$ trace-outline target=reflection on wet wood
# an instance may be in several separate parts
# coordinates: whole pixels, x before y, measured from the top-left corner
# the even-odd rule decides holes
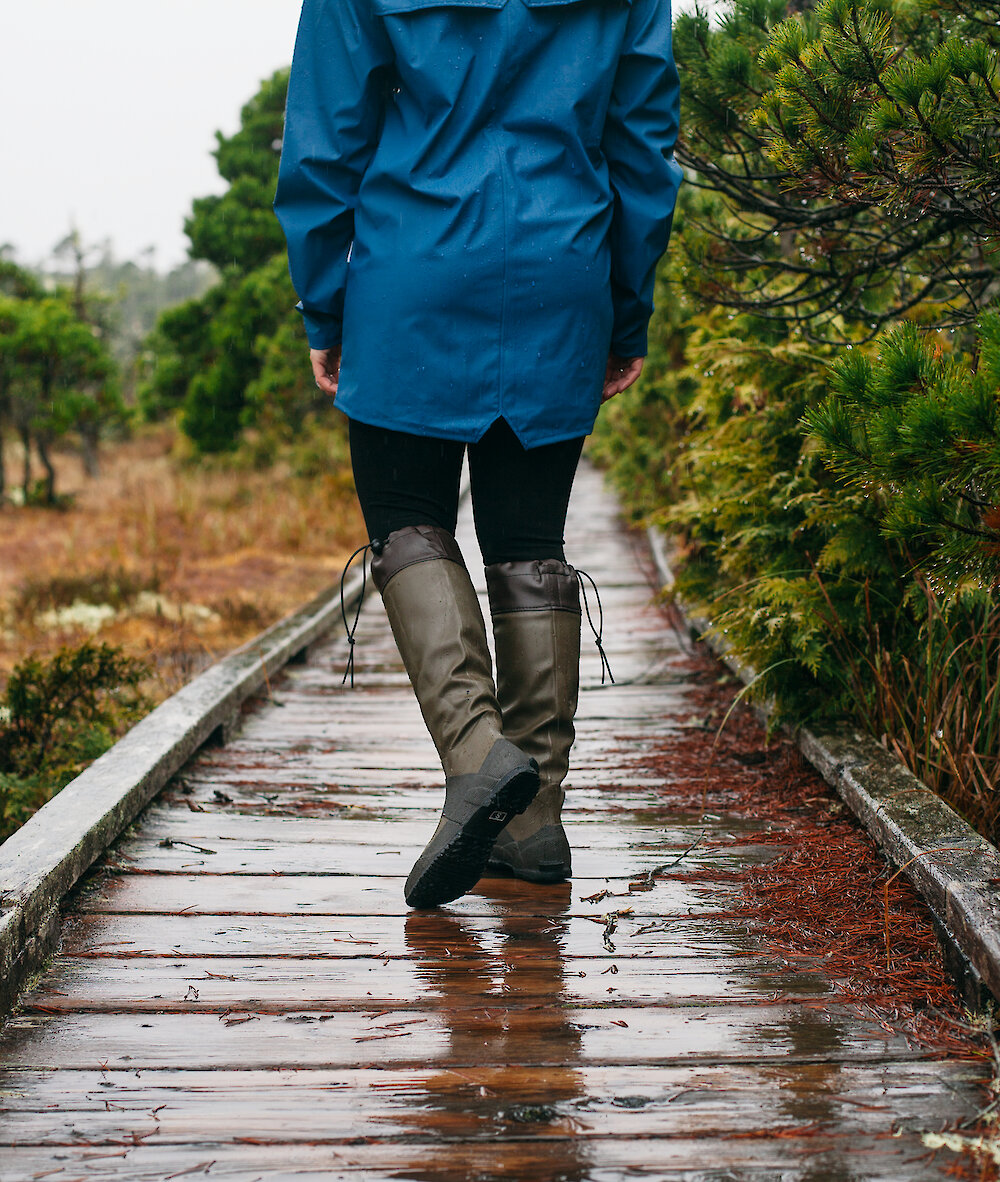
[[[408,913],[396,879],[370,876],[214,876],[209,884],[203,875],[137,873],[102,879],[100,886],[78,899],[76,913],[132,912],[157,914],[346,915],[354,913],[401,917]],[[528,893],[516,879],[491,878],[448,910],[459,917],[488,916],[499,919],[515,915],[556,916],[602,914],[613,908],[630,908],[634,916],[657,917],[699,915],[723,909],[732,902],[737,887],[731,883],[689,882],[660,879],[651,891],[628,893],[626,885],[620,895],[586,903],[581,884],[574,893],[569,883],[537,887]]]
[[[773,1182],[777,1179],[816,1182],[862,1179],[866,1182],[942,1182],[951,1156],[947,1151],[930,1152],[919,1134],[902,1134],[887,1141],[885,1134],[825,1133],[801,1121],[802,1137],[783,1133],[779,1139],[771,1134],[767,1115],[762,1113],[759,1138],[740,1133],[706,1139],[558,1136],[536,1141],[523,1133],[523,1122],[513,1114],[487,1146],[468,1141],[431,1143],[415,1136],[399,1142],[357,1143],[357,1137],[340,1144],[273,1144],[249,1131],[231,1141],[192,1146],[76,1143],[76,1148],[12,1148],[4,1151],[5,1178],[116,1182],[156,1182],[188,1176],[248,1182],[264,1179],[356,1179],[368,1182],[466,1182],[473,1177],[506,1182],[632,1182],[639,1178],[668,1178],[673,1182]],[[79,1172],[74,1174],[58,1163],[70,1159]]]
[[[623,1182],[627,1179],[927,1179],[943,1177],[954,1157],[929,1152],[920,1136],[970,1117],[982,1106],[984,1068],[978,1061],[946,1060],[893,1026],[876,1004],[852,1005],[818,958],[778,954],[734,907],[742,868],[782,854],[783,836],[749,813],[707,816],[677,809],[666,790],[698,772],[647,761],[659,738],[705,725],[682,644],[653,602],[636,555],[594,473],[583,471],[571,513],[570,550],[599,580],[606,609],[606,641],[620,685],[601,688],[597,654],[587,645],[568,816],[577,879],[541,889],[506,878],[486,878],[470,896],[436,913],[406,912],[402,880],[434,824],[441,796],[439,769],[377,604],[365,611],[359,636],[359,690],[340,688],[343,645],[334,638],[248,709],[240,737],[195,759],[110,854],[69,905],[61,951],[0,1040],[0,1179],[129,1182],[202,1175],[217,1179],[318,1178]],[[462,546],[475,553],[467,523]]]
[[[875,1067],[827,1064],[660,1068],[471,1067],[440,1070],[153,1071],[41,1072],[24,1069],[0,1074],[6,1110],[18,1119],[5,1130],[13,1144],[78,1144],[84,1122],[90,1139],[142,1138],[148,1146],[235,1140],[248,1134],[280,1142],[423,1136],[491,1140],[518,1125],[521,1138],[630,1136],[715,1137],[760,1130],[762,1108],[769,1109],[771,1130],[793,1130],[804,1120],[844,1134],[882,1131],[888,1116],[909,1132],[937,1129],[943,1109],[941,1083],[966,1091],[977,1075],[968,1064],[892,1064]]]
[[[265,956],[275,950],[299,958],[359,956],[440,958],[512,956],[529,959],[573,954],[630,960],[651,954],[685,956],[701,954],[756,955],[759,949],[744,920],[710,919],[665,919],[638,924],[634,917],[619,918],[615,932],[606,935],[607,921],[596,911],[593,920],[525,915],[506,917],[500,925],[489,917],[471,917],[460,922],[431,915],[406,916],[405,922],[394,916],[272,916],[156,915],[78,916],[66,923],[62,950],[70,956],[202,956],[225,955]]]
[[[200,1013],[119,1015],[105,1014],[25,1015],[12,1019],[5,1031],[5,1066],[15,1067],[91,1069],[96,1065],[213,1068],[319,1066],[347,1066],[362,1056],[370,1064],[415,1066],[431,1062],[464,1067],[485,1063],[557,1064],[578,1059],[595,1064],[706,1063],[759,1061],[810,1062],[819,1057],[830,1063],[918,1059],[920,1050],[875,1022],[860,1020],[854,1010],[833,1005],[643,1007],[619,1013],[612,1008],[576,1010],[542,1004],[511,1008],[501,998],[471,998],[467,994],[447,1000],[447,1011],[394,1010],[373,1020],[367,1012],[339,1011],[330,1016],[258,1013],[243,1008],[221,1015]]]
[[[385,960],[271,957],[264,959],[231,956],[208,958],[116,958],[111,948],[105,957],[59,957],[47,979],[32,995],[27,1012],[105,1011],[164,1012],[220,1011],[245,1005],[257,1011],[334,1010],[357,1008],[359,973],[365,972],[365,1004],[378,1010],[408,1006],[436,1008],[442,995],[428,979],[433,969],[407,957]],[[520,952],[497,961],[494,979],[484,982],[482,973],[470,975],[469,994],[484,1004],[499,1000],[506,1004],[554,1002],[553,981],[559,981],[559,1005],[715,1004],[721,997],[747,1004],[827,995],[834,988],[816,961],[790,963],[764,957],[742,960],[736,975],[730,956],[644,957],[640,959],[524,956]],[[469,963],[455,954],[455,964]]]

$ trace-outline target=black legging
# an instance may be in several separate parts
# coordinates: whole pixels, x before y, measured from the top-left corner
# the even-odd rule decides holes
[[[478,443],[469,444],[410,434],[350,421],[350,445],[356,488],[370,539],[382,539],[404,526],[435,525],[452,533],[456,530],[462,460],[468,446],[474,519],[484,563],[565,558],[563,546],[566,515],[572,485],[584,441],[582,437],[526,450],[503,419],[496,421]]]

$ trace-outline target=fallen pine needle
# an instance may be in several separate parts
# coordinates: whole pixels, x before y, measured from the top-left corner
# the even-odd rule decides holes
[[[884,926],[886,965],[887,971],[891,971],[890,939],[889,887],[902,872],[919,859],[930,855],[947,852],[959,852],[967,847],[939,847],[923,851],[910,859],[896,870],[886,881],[884,885]]]

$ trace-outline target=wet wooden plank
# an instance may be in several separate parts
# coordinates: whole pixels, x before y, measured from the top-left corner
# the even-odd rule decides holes
[[[145,1145],[68,1150],[60,1163],[45,1146],[6,1149],[4,1182],[33,1182],[44,1177],[60,1182],[155,1182],[196,1175],[243,1182],[282,1182],[286,1179],[364,1179],[368,1182],[398,1182],[402,1179],[453,1179],[484,1178],[514,1182],[553,1182],[553,1178],[596,1182],[630,1182],[643,1177],[692,1182],[733,1182],[733,1178],[774,1182],[814,1182],[818,1180],[863,1179],[867,1182],[940,1182],[954,1156],[946,1150],[930,1153],[917,1133],[891,1138],[853,1133],[771,1137],[765,1128],[757,1138],[744,1135],[714,1140],[710,1150],[697,1138],[569,1137],[530,1141],[523,1137],[518,1123],[505,1124],[502,1140],[486,1146],[468,1142],[283,1145],[259,1144],[250,1131],[237,1143],[208,1143],[192,1147]]]
[[[303,744],[330,753],[358,743],[360,747],[397,762],[399,749],[433,750],[426,735],[417,708],[405,692],[390,695],[388,700],[378,702],[378,708],[392,710],[396,729],[390,745],[372,715],[371,695],[359,696],[346,689],[339,694],[319,695],[297,695],[289,691],[278,695],[282,708],[273,717],[268,710],[245,716],[234,744],[235,753],[282,750],[290,745]],[[679,726],[688,708],[686,685],[618,683],[582,692],[578,718],[584,722],[601,722],[613,720],[625,726],[656,727],[667,732]],[[351,744],[344,744],[345,732],[352,734]]]
[[[271,815],[333,817],[344,819],[375,819],[391,821],[412,819],[414,811],[425,813],[440,805],[440,788],[436,780],[429,786],[330,785],[317,778],[313,783],[283,778],[282,766],[277,760],[266,778],[251,779],[234,768],[229,779],[220,768],[205,780],[187,776],[183,788],[175,788],[161,795],[160,802],[181,810],[203,809],[210,813],[239,814],[266,817]],[[577,786],[569,791],[563,814],[570,824],[613,824],[618,813],[643,821],[654,811],[664,815],[670,806],[659,780],[631,780],[627,785],[604,782],[600,788]],[[701,819],[697,814],[684,815],[674,806],[668,814],[674,823],[695,824]],[[748,823],[746,818],[731,813],[719,815],[724,828]]]
[[[15,1118],[0,1133],[2,1145],[112,1145],[135,1137],[149,1146],[239,1141],[248,1135],[274,1143],[427,1137],[489,1141],[516,1125],[520,1138],[585,1137],[699,1137],[711,1139],[760,1130],[763,1110],[771,1135],[793,1131],[805,1121],[849,1134],[881,1132],[888,1120],[905,1132],[938,1131],[942,1118],[954,1115],[941,1085],[963,1089],[984,1081],[981,1065],[898,1063],[876,1066],[811,1064],[697,1068],[479,1067],[451,1070],[141,1071],[0,1071],[4,1110]]]
[[[822,996],[835,988],[816,960],[790,963],[778,957],[756,956],[739,960],[711,955],[628,958],[554,957],[509,950],[502,964],[484,965],[482,957],[463,956],[452,946],[447,962],[414,962],[407,958],[392,959],[253,957],[173,958],[57,957],[39,985],[24,998],[25,1010],[66,1011],[193,1012],[242,1007],[279,1011],[401,1007],[437,1007],[445,995],[470,1004],[552,1004],[620,1006],[725,1000],[734,1005]],[[451,979],[434,981],[447,966]]]
[[[395,650],[390,643],[381,644],[377,638],[358,634],[355,688],[340,685],[346,653],[340,644],[332,651],[324,665],[325,653],[314,656],[305,670],[295,669],[274,685],[274,700],[286,707],[289,701],[307,699],[316,704],[334,699],[347,702],[346,710],[359,710],[365,700],[376,694],[398,700],[405,720],[419,718],[408,695],[408,683],[399,666]],[[634,616],[636,628],[607,628],[604,637],[609,652],[613,651],[616,685],[630,687],[659,684],[668,696],[677,692],[691,681],[690,672],[678,667],[679,644],[662,630],[662,618],[655,609],[649,609],[642,620]],[[586,650],[582,664],[582,692],[589,696],[608,692],[608,686],[600,684],[600,671],[596,660],[589,662]],[[623,615],[629,619],[629,604],[622,604]]]
[[[484,1063],[570,1066],[576,1061],[600,1065],[824,1061],[828,1063],[909,1060],[928,1056],[905,1038],[843,1006],[821,1002],[763,1006],[647,1007],[626,1012],[546,1006],[508,1010],[501,1004],[432,1012],[413,1010],[335,1012],[324,1022],[322,1016],[234,1011],[226,1017],[212,1014],[98,1014],[22,1015],[11,1019],[5,1031],[4,1067],[91,1069],[96,1067],[229,1069],[369,1065],[465,1067]]]
[[[344,742],[345,730],[335,722],[338,712],[333,705],[329,705],[315,721],[297,720],[293,728],[289,722],[280,728],[271,723],[266,725],[253,716],[246,720],[233,757],[283,757],[290,767],[316,766],[329,776],[349,776],[354,769],[388,770],[390,780],[393,770],[424,772],[438,780],[441,774],[428,739],[402,730],[389,748],[384,735],[375,726],[368,735],[356,724],[351,730],[358,732],[357,739],[349,745]],[[604,693],[592,695],[578,713],[579,722],[606,728],[606,734],[654,738],[680,730],[680,725],[664,723],[664,714],[672,704],[653,686],[632,691],[634,709],[625,711],[620,704],[614,706]],[[583,745],[574,762],[575,769],[600,761],[601,749],[596,743],[589,753]],[[630,691],[624,686],[623,695]]]
[[[182,808],[161,806],[148,810],[141,823],[144,839],[169,839],[207,843],[222,842],[279,844],[297,842],[333,845],[349,840],[354,844],[382,847],[393,844],[421,850],[437,822],[443,799],[429,793],[424,813],[391,822],[384,819],[256,816],[215,811],[195,812]],[[749,818],[729,818],[725,823],[708,820],[679,822],[665,806],[650,805],[638,815],[623,808],[615,811],[613,819],[578,829],[570,815],[566,819],[585,848],[622,851],[657,849],[667,856],[679,854],[697,839],[707,849],[717,842],[776,830],[774,825]]]
[[[341,843],[259,841],[255,843],[221,840],[191,841],[195,848],[177,843],[167,846],[144,835],[121,840],[105,861],[114,868],[166,872],[192,872],[204,869],[208,874],[371,875],[405,878],[434,827],[429,823],[422,837],[405,846],[398,842],[383,841],[381,848],[349,842],[349,833]],[[684,846],[621,850],[613,846],[592,848],[574,833],[573,863],[574,881],[595,880],[588,893],[605,881],[628,882],[682,855]],[[780,852],[773,846],[732,846],[722,849],[697,849],[683,859],[685,868],[695,870],[732,869],[773,858]]]
[[[396,880],[370,876],[345,877],[297,875],[281,876],[214,876],[210,886],[203,875],[150,875],[133,873],[101,877],[77,902],[76,913],[134,913],[238,915],[345,915],[358,914],[402,917],[409,913]],[[740,891],[738,884],[657,880],[652,890],[589,901],[569,884],[527,887],[518,879],[493,877],[455,905],[452,912],[464,916],[486,916],[499,919],[517,915],[557,916],[602,914],[614,908],[631,908],[635,916],[678,917],[719,911],[730,907]]]
[[[276,753],[260,752],[225,764],[199,765],[184,773],[185,782],[191,786],[194,801],[211,800],[217,788],[230,795],[240,790],[263,805],[297,791],[314,795],[343,795],[350,800],[370,796],[380,802],[400,808],[427,808],[427,798],[421,794],[429,789],[440,795],[442,780],[440,770],[432,765],[429,754],[407,765],[403,773],[393,775],[381,767],[361,767],[358,760],[340,759],[336,765],[326,764],[322,752],[313,759],[300,759],[294,766]],[[574,764],[568,784],[570,812],[576,807],[575,797],[578,791],[590,789],[595,807],[602,808],[605,793],[609,793],[612,807],[620,794],[645,790],[655,792],[667,783],[663,775],[656,775],[643,768],[622,769],[607,756],[602,763],[592,759],[589,765]],[[652,746],[652,737],[648,739],[635,738],[635,750]],[[174,803],[186,805],[183,800],[175,799]]]
[[[411,913],[405,917],[362,915],[275,915],[245,916],[129,914],[73,916],[65,922],[61,951],[70,956],[109,955],[213,956],[220,955],[265,956],[278,949],[285,956],[322,956],[435,957],[461,950],[467,955],[491,956],[509,948],[527,955],[640,957],[648,954],[690,956],[711,952],[735,957],[758,954],[761,942],[742,920],[675,918],[645,921],[645,917],[621,916],[611,934],[601,912],[595,911],[594,918],[509,915],[498,921],[489,916],[461,915],[460,921],[430,913]]]
[[[439,792],[427,792],[422,813],[407,812],[399,821],[313,817],[258,817],[222,811],[191,812],[188,808],[166,805],[148,808],[141,821],[144,837],[168,837],[225,842],[314,842],[334,844],[348,838],[361,845],[384,845],[387,832],[404,844],[424,843],[428,824],[436,826],[442,802]],[[725,821],[698,818],[678,819],[676,811],[658,800],[637,811],[619,805],[613,817],[579,830],[577,835],[592,849],[648,849],[653,846],[670,851],[684,850],[697,837],[704,846],[745,834],[780,831],[774,824],[748,817],[729,817]],[[573,825],[573,816],[568,816],[567,824]]]

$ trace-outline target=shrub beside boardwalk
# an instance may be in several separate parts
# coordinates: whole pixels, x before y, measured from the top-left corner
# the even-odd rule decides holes
[[[680,547],[679,589],[760,675],[753,692],[775,702],[774,720],[796,724],[847,718],[872,733],[995,843],[1000,821],[1000,613],[994,594],[1000,572],[1000,423],[995,269],[987,262],[998,218],[984,186],[1000,182],[994,135],[999,122],[997,7],[946,3],[924,8],[833,1],[787,19],[783,4],[725,4],[718,28],[699,16],[678,16],[674,37],[686,90],[684,161],[689,171],[671,255],[662,270],[647,382],[613,401],[599,428],[597,448],[634,515],[662,523]]]

